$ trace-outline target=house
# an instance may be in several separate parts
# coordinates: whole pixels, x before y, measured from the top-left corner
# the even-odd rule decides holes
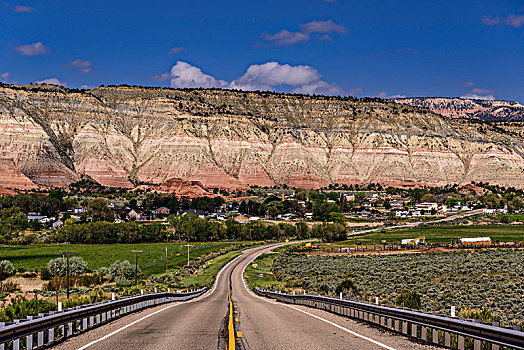
[[[237,215],[233,217],[233,220],[242,224],[249,223],[250,219],[246,216],[242,215]]]
[[[57,230],[61,228],[63,225],[64,224],[62,220],[58,220],[52,223],[52,228],[53,230]]]
[[[77,207],[79,208],[74,208],[73,210],[74,214],[82,214],[86,213],[86,209],[81,207]]]
[[[41,223],[47,223],[55,220],[53,219],[55,218],[48,218],[47,216],[43,215],[38,215],[34,213],[29,213],[27,216],[27,220],[29,221],[36,220],[40,222]]]
[[[497,210],[495,209],[483,209],[483,213],[486,214],[496,214]]]
[[[134,209],[131,209],[128,213],[127,215],[129,219],[130,220],[134,221],[138,221],[142,219],[142,213],[140,212],[135,211]]]
[[[161,207],[154,210],[151,212],[155,215],[168,215],[170,213],[170,209],[165,207]]]

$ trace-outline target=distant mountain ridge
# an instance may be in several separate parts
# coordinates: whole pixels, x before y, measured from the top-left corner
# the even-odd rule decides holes
[[[452,118],[471,118],[489,121],[524,121],[524,106],[519,103],[514,101],[492,100],[469,99],[461,98],[429,97],[411,97],[395,99],[396,102],[430,109],[434,112]]]
[[[330,184],[355,184],[378,183],[388,186],[442,186],[448,184],[468,184],[474,181],[524,188],[524,121],[485,121],[474,118],[448,118],[423,107],[399,104],[400,100],[342,97],[210,89],[170,89],[121,86],[100,87],[90,90],[74,90],[50,85],[0,86],[0,186],[12,189],[29,190],[39,187],[63,187],[87,177],[105,186],[129,188],[144,186],[184,195],[243,190],[253,186],[282,186],[312,188],[326,187]],[[496,107],[496,102],[456,100],[467,105],[470,110]],[[450,99],[442,101],[444,107],[461,109]],[[507,104],[499,108],[517,107]]]

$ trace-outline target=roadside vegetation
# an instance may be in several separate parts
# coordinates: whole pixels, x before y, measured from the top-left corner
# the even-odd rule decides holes
[[[278,256],[272,270],[277,281],[285,281],[286,287],[329,295],[335,295],[338,287],[349,279],[356,286],[354,296],[358,299],[374,302],[376,296],[382,304],[405,305],[449,315],[451,305],[464,312],[480,312],[486,308],[490,315],[498,316],[503,323],[524,323],[524,264],[524,249],[491,249],[471,251],[456,251],[433,253],[394,254],[384,255],[326,256],[299,254],[288,251]]]

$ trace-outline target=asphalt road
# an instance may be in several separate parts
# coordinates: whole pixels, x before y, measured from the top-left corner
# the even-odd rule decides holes
[[[432,347],[414,343],[407,339],[358,322],[322,311],[300,306],[282,304],[255,295],[247,288],[242,277],[244,268],[258,255],[272,248],[265,247],[247,250],[222,269],[212,290],[203,296],[191,301],[159,306],[120,319],[68,340],[56,347],[62,349],[224,349],[229,287],[229,279],[231,275],[232,295],[238,310],[239,330],[243,333],[241,348],[248,349],[360,349],[432,349]]]

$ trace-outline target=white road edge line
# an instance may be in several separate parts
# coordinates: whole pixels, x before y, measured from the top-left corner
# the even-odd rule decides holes
[[[396,350],[396,349],[387,345],[370,338],[357,333],[335,323],[300,309],[284,303],[280,303],[267,300],[253,293],[247,286],[244,276],[245,270],[249,263],[244,265],[242,272],[242,278],[243,284],[245,288],[251,295],[268,303],[288,307],[325,322],[346,332],[366,340],[379,346],[389,350]],[[263,251],[253,257],[252,260],[255,260],[259,256],[265,252]]]
[[[195,302],[206,298],[212,294],[215,290],[220,276],[225,269],[231,264],[242,257],[245,254],[243,253],[232,260],[223,267],[219,272],[216,277],[215,282],[210,292],[204,295],[186,302],[180,302],[176,304],[165,307],[152,313],[147,315],[124,326],[108,334],[85,345],[77,349],[80,350],[84,350],[91,346],[108,338],[134,325],[139,322],[144,320],[154,315],[171,308],[179,305],[184,304]]]

